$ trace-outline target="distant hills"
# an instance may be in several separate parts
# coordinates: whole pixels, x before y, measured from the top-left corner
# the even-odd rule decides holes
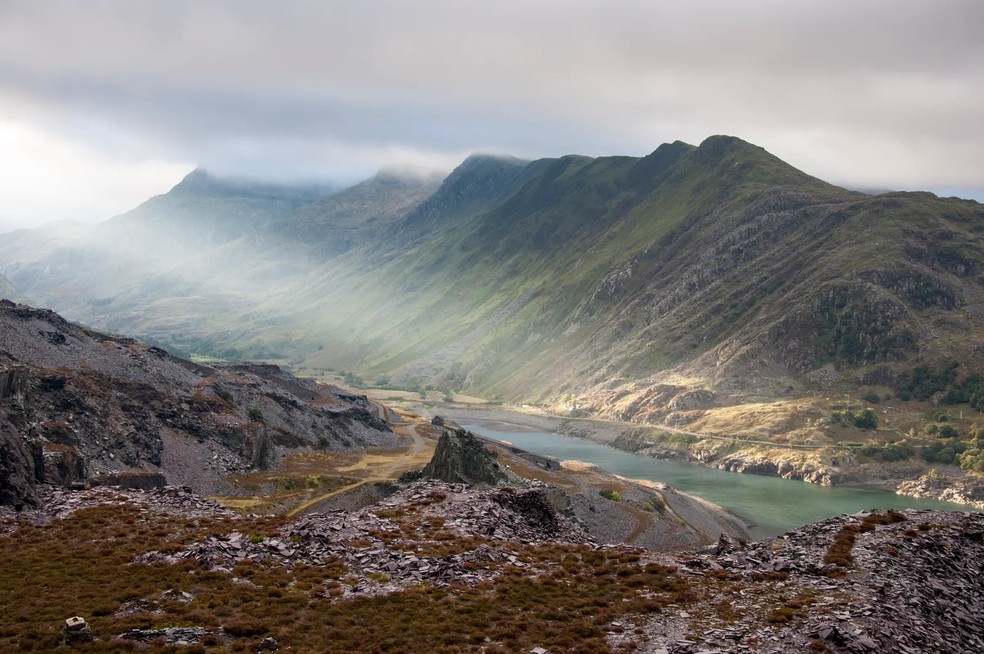
[[[8,299],[15,302],[23,303],[28,301],[26,297],[22,294],[0,273],[0,299]]]
[[[867,386],[897,387],[916,364],[958,360],[962,371],[984,371],[979,337],[983,323],[984,205],[925,193],[865,195],[828,184],[735,137],[715,136],[696,146],[678,142],[663,145],[645,158],[568,156],[531,162],[476,154],[441,181],[383,173],[344,191],[229,182],[196,171],[168,193],[78,236],[53,245],[51,233],[19,234],[17,247],[0,245],[0,271],[22,292],[80,322],[152,339],[183,351],[232,358],[273,358],[305,367],[347,369],[407,387],[430,385],[510,400],[533,401],[617,418],[656,419],[671,411],[758,397],[778,399],[836,387],[855,393]]]

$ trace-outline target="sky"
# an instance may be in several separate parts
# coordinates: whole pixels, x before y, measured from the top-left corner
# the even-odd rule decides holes
[[[165,192],[197,165],[222,174],[280,180],[355,182],[386,166],[448,171],[472,152],[504,153],[530,158],[576,153],[590,155],[645,155],[664,142],[680,140],[696,144],[714,133],[740,136],[815,176],[843,185],[874,189],[926,190],[984,200],[984,3],[977,0],[747,0],[484,0],[344,1],[326,0],[1,0],[0,5],[0,232],[62,219],[97,221],[123,212],[152,195]]]

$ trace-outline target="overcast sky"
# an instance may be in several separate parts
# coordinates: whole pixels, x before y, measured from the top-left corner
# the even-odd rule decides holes
[[[711,134],[734,134],[761,146],[807,172],[836,183],[867,187],[932,190],[984,200],[984,6],[980,0],[707,1],[625,0],[366,1],[1,0],[0,5],[0,231],[54,219],[97,220],[125,211],[152,194],[164,192],[198,164],[220,173],[282,179],[313,178],[355,181],[386,165],[449,169],[474,150],[524,156],[647,154],[661,143],[678,139],[697,144]]]

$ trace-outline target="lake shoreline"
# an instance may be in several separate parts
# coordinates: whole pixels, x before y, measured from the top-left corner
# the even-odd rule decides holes
[[[581,438],[627,452],[662,460],[685,461],[697,466],[740,474],[752,474],[773,477],[817,485],[877,489],[895,493],[901,483],[913,481],[913,476],[905,474],[895,474],[885,465],[879,465],[876,470],[870,465],[852,467],[843,478],[832,483],[820,483],[820,477],[812,478],[808,475],[791,477],[768,470],[768,466],[763,466],[756,470],[735,470],[721,463],[711,463],[692,456],[684,456],[680,450],[656,453],[621,447],[614,443],[625,430],[641,427],[654,427],[658,429],[660,425],[650,425],[585,418],[574,418],[527,412],[498,407],[429,407],[428,413],[441,415],[452,420],[479,421],[494,429],[496,424],[507,426],[524,431],[549,431],[576,438]]]
[[[568,418],[515,411],[500,407],[464,407],[430,406],[422,411],[430,415],[439,415],[453,422],[499,432],[497,438],[509,440],[511,434],[515,435],[515,445],[520,446],[526,434],[546,433],[575,442],[591,443],[595,447],[602,446],[607,454],[585,455],[572,454],[566,445],[558,444],[555,451],[539,450],[540,454],[557,458],[580,458],[620,475],[635,478],[600,461],[621,453],[672,467],[657,473],[645,473],[636,477],[664,482],[688,494],[706,499],[725,508],[753,526],[762,519],[769,521],[761,512],[775,512],[769,508],[746,503],[743,507],[730,496],[731,490],[721,494],[721,486],[729,488],[769,487],[770,483],[778,482],[770,492],[789,501],[828,506],[832,512],[812,515],[798,524],[786,523],[786,529],[842,513],[881,508],[931,508],[954,511],[980,510],[972,504],[955,504],[949,496],[924,491],[919,494],[914,492],[898,493],[890,471],[870,469],[832,485],[824,485],[774,474],[764,474],[748,471],[738,474],[724,467],[692,460],[675,452],[676,456],[655,456],[650,452],[638,452],[616,446],[615,440],[626,430],[640,425],[598,420]],[[707,478],[700,471],[713,471],[724,476]],[[674,481],[673,477],[681,472],[688,479]],[[923,500],[940,503],[932,506],[919,503]],[[827,511],[816,506],[806,511]],[[800,484],[784,485],[795,480]],[[774,522],[781,522],[786,518],[776,518]],[[709,490],[705,483],[715,487]]]

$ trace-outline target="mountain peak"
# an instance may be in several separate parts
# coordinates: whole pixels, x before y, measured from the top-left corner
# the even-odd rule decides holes
[[[530,162],[510,155],[483,153],[473,153],[464,159],[455,169],[452,174],[467,172],[471,172],[485,168],[516,167],[521,167],[526,165]]]
[[[179,196],[211,196],[215,197],[234,196],[261,198],[299,198],[303,201],[310,201],[329,194],[337,189],[326,182],[279,182],[239,176],[220,175],[199,166],[189,173],[176,185],[171,189],[168,195]]]
[[[708,137],[697,147],[697,154],[718,156],[735,151],[766,152],[763,148],[754,145],[737,137],[726,135],[713,135]]]

